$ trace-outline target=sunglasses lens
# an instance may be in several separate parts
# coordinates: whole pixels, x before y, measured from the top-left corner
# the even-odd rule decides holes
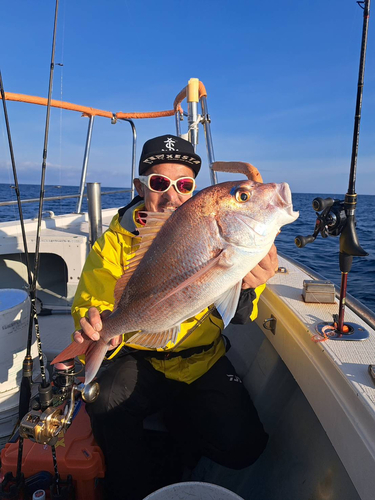
[[[178,179],[177,184],[178,190],[183,194],[187,194],[193,191],[194,187],[194,182],[192,179],[184,178],[180,178],[182,179]]]
[[[169,187],[170,183],[169,179],[160,175],[152,175],[150,178],[150,186],[153,190],[157,191],[162,192],[166,191]]]

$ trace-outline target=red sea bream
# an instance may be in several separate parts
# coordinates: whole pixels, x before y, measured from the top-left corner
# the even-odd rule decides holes
[[[109,341],[114,337],[124,333],[135,332],[127,342],[149,348],[168,348],[168,343],[175,341],[181,323],[197,314],[213,303],[227,326],[236,311],[242,280],[268,253],[281,227],[297,219],[298,212],[293,211],[290,189],[286,183],[276,184],[263,184],[249,180],[220,183],[202,190],[172,213],[147,213],[147,225],[140,230],[141,244],[127,271],[119,281],[115,291],[116,304],[113,312],[103,322],[100,341],[95,342],[87,340],[82,344],[74,343],[54,359],[54,363],[86,353],[86,383],[90,382],[96,374],[108,348]]]

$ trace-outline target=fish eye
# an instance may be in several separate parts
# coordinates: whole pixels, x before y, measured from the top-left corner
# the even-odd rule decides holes
[[[251,196],[251,192],[247,190],[242,189],[238,189],[235,194],[235,196],[236,200],[240,203],[244,203],[248,201],[249,200]]]

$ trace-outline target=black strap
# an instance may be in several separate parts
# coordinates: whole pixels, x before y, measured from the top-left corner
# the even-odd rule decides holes
[[[205,352],[209,350],[214,346],[215,342],[210,343],[212,344],[207,345],[194,347],[176,352],[174,351],[168,351],[164,352],[145,350],[139,350],[130,348],[125,346],[120,350],[119,356],[130,355],[134,355],[141,356],[145,358],[151,358],[155,359],[164,360],[180,357],[184,359],[200,353]]]
[[[222,335],[222,336],[224,340],[225,348],[226,352],[228,352],[229,351],[231,347],[231,343],[228,337],[224,335]]]

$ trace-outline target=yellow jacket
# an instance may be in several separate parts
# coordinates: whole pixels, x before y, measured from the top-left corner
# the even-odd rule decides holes
[[[109,228],[95,243],[87,259],[82,272],[72,307],[72,315],[74,319],[76,328],[80,329],[79,318],[86,316],[89,308],[95,306],[101,313],[105,310],[112,310],[114,306],[114,290],[116,282],[123,274],[130,259],[139,245],[140,239],[131,232],[141,225],[136,218],[137,212],[145,208],[141,202],[127,210],[121,217],[118,213],[112,220]],[[183,323],[175,344],[166,349],[157,349],[166,352],[171,351],[176,352],[194,347],[203,346],[214,344],[212,348],[206,351],[186,358],[176,357],[165,359],[148,358],[155,369],[164,373],[166,377],[187,383],[191,383],[208,371],[219,358],[225,354],[225,346],[221,334],[224,326],[222,320],[206,309]],[[263,291],[265,284],[255,290],[256,298],[253,302],[253,309],[250,319],[255,319],[257,315],[257,304],[260,293]],[[124,345],[125,341],[134,334],[124,334],[122,343],[106,359],[112,359]],[[153,350],[127,343],[127,345],[136,349],[151,350],[150,355]]]

